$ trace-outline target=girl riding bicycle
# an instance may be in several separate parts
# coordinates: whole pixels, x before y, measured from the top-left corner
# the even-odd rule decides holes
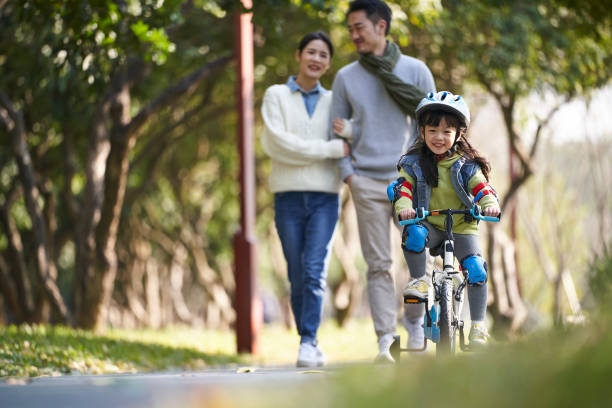
[[[489,162],[467,140],[466,131],[470,121],[469,109],[462,97],[448,92],[429,93],[417,106],[416,115],[421,140],[405,153],[398,163],[399,177],[394,183],[393,207],[400,220],[415,218],[416,208],[429,210],[453,208],[471,208],[475,205],[482,207],[482,215],[496,217],[500,215],[499,202],[494,189],[488,184],[490,167]],[[470,345],[487,345],[489,335],[484,323],[487,303],[487,268],[477,238],[479,224],[468,216],[454,215],[453,232],[455,240],[455,254],[468,281],[468,293],[472,325],[469,336]],[[426,259],[425,248],[437,248],[445,239],[443,215],[436,215],[416,224],[405,226],[402,235],[402,248],[412,279],[404,290],[404,296],[425,299],[428,294],[428,284],[426,278]],[[409,346],[423,344],[423,327],[424,304],[406,305],[405,324],[411,336]]]

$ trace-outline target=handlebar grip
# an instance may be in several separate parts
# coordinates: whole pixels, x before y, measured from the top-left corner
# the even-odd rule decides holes
[[[411,219],[403,220],[399,220],[399,224],[402,225],[410,225],[425,220],[425,218],[429,215],[429,211],[426,210],[422,207],[421,207],[417,209],[417,210],[415,218]],[[419,214],[423,214],[420,217]]]
[[[499,222],[500,220],[500,218],[499,217],[483,216],[475,216],[475,218],[480,220],[492,222]]]
[[[474,205],[470,210],[470,214],[476,219],[484,221],[495,222],[499,222],[501,214],[500,215],[496,217],[486,216],[481,215],[481,210],[479,206],[478,205]]]

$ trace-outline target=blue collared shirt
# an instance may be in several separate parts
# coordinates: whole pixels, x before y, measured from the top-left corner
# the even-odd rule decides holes
[[[295,76],[290,76],[286,84],[290,88],[291,92],[299,91],[302,95],[308,115],[312,117],[321,94],[328,91],[320,85],[320,82],[317,82],[316,86],[310,91],[305,91],[297,84]]]

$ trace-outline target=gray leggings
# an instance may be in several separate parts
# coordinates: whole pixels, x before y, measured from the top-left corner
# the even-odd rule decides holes
[[[487,284],[480,286],[467,285],[471,321],[483,321],[485,318],[487,302]],[[482,255],[477,236],[470,234],[461,234],[453,233],[455,248],[455,256],[459,261],[470,255]],[[425,251],[418,253],[411,252],[404,250],[404,257],[409,268],[411,277],[416,278],[423,277],[426,273],[426,255]],[[446,238],[446,233],[437,229],[427,222],[421,222],[429,231],[429,240],[426,245],[428,249],[437,246]],[[418,304],[416,305],[405,305],[405,317],[413,321],[423,318],[424,312],[424,304]]]

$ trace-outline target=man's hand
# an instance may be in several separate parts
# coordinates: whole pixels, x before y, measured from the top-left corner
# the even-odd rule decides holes
[[[484,216],[498,217],[500,215],[501,211],[499,207],[495,205],[495,206],[488,207],[483,209],[482,212]]]
[[[414,208],[409,208],[411,209],[407,209],[400,211],[399,215],[399,219],[402,220],[410,219],[414,219],[416,215],[416,212]]]

